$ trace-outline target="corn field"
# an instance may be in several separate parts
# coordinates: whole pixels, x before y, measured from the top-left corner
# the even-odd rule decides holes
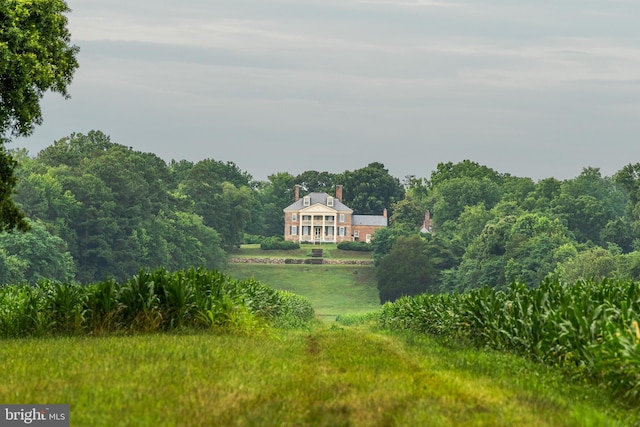
[[[580,281],[572,286],[548,279],[536,288],[529,288],[522,284],[512,283],[506,291],[485,287],[463,294],[437,295],[424,294],[412,298],[404,297],[383,306],[380,316],[381,327],[399,330],[409,329],[417,332],[466,340],[476,345],[521,354],[545,363],[563,366],[570,374],[602,384],[630,403],[637,405],[640,399],[640,285],[634,282],[605,280],[601,282]]]
[[[273,289],[253,279],[235,280],[217,271],[212,271],[201,268],[172,272],[161,269],[150,272],[141,271],[126,282],[120,284],[112,280],[86,285],[57,283],[46,281],[39,282],[37,286],[23,285],[0,286],[0,336],[5,337],[126,333],[164,331],[184,329],[230,328],[241,330],[260,324],[268,324],[280,327],[298,327],[306,325],[315,315],[309,301],[302,297],[286,292]]]

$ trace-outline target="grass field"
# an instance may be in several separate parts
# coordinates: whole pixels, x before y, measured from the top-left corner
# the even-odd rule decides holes
[[[631,426],[640,420],[637,412],[620,409],[591,386],[572,385],[554,371],[510,355],[447,347],[424,336],[377,334],[368,328],[355,329],[325,326],[309,331],[272,332],[253,336],[239,336],[203,334],[185,335],[156,335],[100,338],[90,337],[3,340],[0,349],[0,364],[3,368],[0,390],[0,401],[6,403],[69,403],[71,426],[419,426]]]
[[[276,289],[286,290],[308,298],[313,306],[317,316],[326,321],[333,321],[337,315],[369,312],[380,308],[379,298],[372,266],[313,265],[253,264],[229,264],[225,270],[227,274],[239,279],[249,278],[253,277],[263,283]]]
[[[369,312],[380,308],[379,299],[373,266],[284,264],[230,263],[224,272],[238,279],[254,278],[274,288],[289,291],[308,298],[312,304],[318,317],[324,321],[331,322],[339,315]],[[259,245],[244,245],[232,255],[233,257],[256,258],[306,258],[311,256],[311,249],[323,248],[323,258],[349,260],[371,260],[371,252],[342,251],[334,244],[324,244],[322,245],[302,245],[299,250],[285,251],[269,251],[261,250]]]
[[[310,245],[312,244],[301,245],[300,249],[294,250],[262,250],[258,244],[242,245],[241,249],[237,250],[230,255],[233,257],[253,257],[258,258],[262,257],[277,258],[311,258],[312,249],[323,249],[323,258],[332,259],[357,260],[372,260],[371,252],[346,251],[338,249],[336,244]]]
[[[225,272],[237,278],[253,277],[270,286],[308,297],[323,322],[316,322],[302,330],[278,330],[261,323],[260,327],[229,332],[188,332],[124,336],[3,339],[0,343],[0,365],[3,369],[0,385],[0,403],[71,404],[71,426],[434,426],[586,426],[640,426],[640,410],[626,408],[592,383],[572,383],[558,370],[510,354],[467,348],[418,333],[381,331],[373,323],[349,328],[333,322],[337,315],[370,312],[380,308],[373,267],[329,265],[229,264]]]

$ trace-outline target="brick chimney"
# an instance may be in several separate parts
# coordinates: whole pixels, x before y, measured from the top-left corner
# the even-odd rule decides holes
[[[342,202],[343,194],[343,186],[341,185],[336,185],[336,190],[335,197],[338,201]]]
[[[294,188],[294,202],[297,202],[300,198],[300,185],[298,184],[296,184]]]

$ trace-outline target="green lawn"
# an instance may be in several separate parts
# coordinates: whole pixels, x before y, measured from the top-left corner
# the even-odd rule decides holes
[[[273,288],[290,291],[309,299],[319,317],[327,321],[333,321],[337,315],[369,312],[380,308],[379,298],[372,266],[311,265],[275,264],[229,264],[224,272],[236,278],[241,279],[252,277]]]
[[[341,328],[334,325],[307,331],[274,331],[252,336],[237,336],[208,334],[1,340],[0,365],[3,369],[0,385],[0,401],[4,403],[69,403],[71,426],[184,426],[492,426],[632,426],[640,422],[638,411],[623,410],[592,385],[571,385],[555,371],[510,355],[449,347],[423,336],[381,334],[367,328]]]
[[[294,250],[261,250],[259,244],[249,244],[247,245],[242,245],[241,249],[235,251],[229,256],[243,258],[243,257],[266,258],[311,258],[312,249],[323,249],[323,258],[332,259],[355,260],[372,260],[372,252],[347,251],[338,249],[336,244],[309,245],[301,245],[300,249]]]

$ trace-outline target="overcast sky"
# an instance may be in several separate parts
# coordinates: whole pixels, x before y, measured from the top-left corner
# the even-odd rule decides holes
[[[169,159],[232,161],[259,181],[276,172],[330,171],[335,173],[361,168],[374,161],[384,163],[393,176],[429,177],[438,163],[468,159],[517,176],[573,178],[586,166],[599,167],[604,175],[610,176],[626,164],[640,162],[640,1],[634,0],[165,0],[69,0],[72,41],[80,47],[79,68],[70,89],[70,101],[51,93],[43,101],[44,124],[31,136],[10,145],[26,147],[32,155],[66,135],[96,129],[110,135],[112,141]]]

